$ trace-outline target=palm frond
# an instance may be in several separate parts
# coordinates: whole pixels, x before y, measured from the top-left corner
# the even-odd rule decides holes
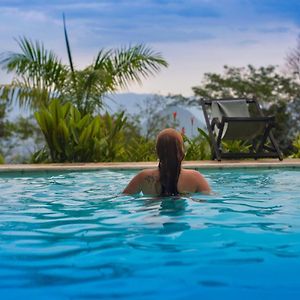
[[[109,50],[101,49],[98,53],[96,57],[95,61],[93,65],[94,69],[101,69],[106,63],[109,59],[112,53],[112,50]]]
[[[131,47],[118,49],[105,52],[99,52],[96,61],[95,68],[99,69],[100,68],[105,70],[109,74],[110,74],[115,86],[122,87],[120,88],[126,87],[132,82],[136,82],[141,84],[143,78],[147,78],[151,76],[160,71],[161,67],[167,67],[168,63],[163,59],[160,53],[155,52],[149,48],[143,45],[139,45]]]
[[[34,42],[26,37],[22,37],[17,40],[18,45],[20,49],[20,53],[7,52],[1,55],[0,65],[9,72],[13,72],[17,75],[10,86],[11,91],[11,95],[19,100],[20,104],[24,104],[32,108],[36,107],[36,103],[48,103],[53,97],[57,97],[62,87],[64,86],[68,71],[66,67],[61,62],[53,52],[46,50],[43,44],[38,41]]]
[[[65,15],[63,13],[63,23],[64,31],[65,41],[67,49],[68,57],[71,71],[72,71],[73,74],[75,70],[74,69],[73,61],[71,53],[70,43],[69,42],[67,30],[66,25]]]

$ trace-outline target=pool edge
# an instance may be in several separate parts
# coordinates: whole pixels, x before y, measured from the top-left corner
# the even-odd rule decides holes
[[[119,170],[137,170],[147,168],[153,168],[157,166],[157,162],[129,162],[123,163],[116,162],[112,163],[73,163],[61,164],[57,163],[45,164],[8,164],[0,165],[0,173],[19,172],[23,173],[28,172],[55,171],[93,171],[106,169]],[[263,159],[254,161],[250,160],[245,161],[237,160],[227,160],[219,162],[217,161],[186,161],[182,163],[185,168],[206,169],[223,169],[246,168],[300,168],[300,159],[286,159],[282,161],[271,159]]]

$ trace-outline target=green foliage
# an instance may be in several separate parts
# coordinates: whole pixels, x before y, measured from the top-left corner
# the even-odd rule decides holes
[[[13,125],[13,123],[9,122],[7,119],[7,115],[9,110],[9,106],[7,100],[1,97],[0,98],[0,137],[1,139],[6,138],[11,136],[12,132],[11,133],[11,128]]]
[[[288,108],[288,103],[284,101],[279,101],[272,104],[267,108],[263,109],[264,115],[269,116],[275,116],[275,121],[276,127],[272,131],[281,149],[285,155],[288,155],[292,149],[293,131],[296,129],[295,122],[292,122],[292,115]]]
[[[295,139],[293,142],[293,145],[295,149],[294,150],[294,154],[290,157],[295,158],[300,158],[300,133]]]
[[[102,141],[98,145],[100,148],[100,156],[98,161],[113,161],[122,160],[122,158],[125,154],[124,143],[123,141],[124,137],[123,128],[126,124],[127,119],[124,115],[124,112],[121,112],[114,117],[107,113],[101,118],[100,127],[101,132],[100,136],[102,136]]]
[[[235,140],[231,141],[222,141],[222,147],[224,148],[225,152],[235,152],[248,153],[250,148],[251,148],[251,145],[244,141],[238,140]]]
[[[290,74],[292,76],[299,80],[300,78],[300,35],[298,35],[297,42],[297,44],[295,48],[290,50],[287,55],[286,58],[286,68],[287,70]]]
[[[4,164],[5,162],[5,160],[2,154],[0,154],[0,164]]]
[[[156,144],[155,140],[148,140],[145,138],[141,136],[137,136],[133,138],[132,138],[127,148],[127,155],[125,160],[128,161],[153,161],[157,160],[156,149]]]
[[[38,130],[37,126],[29,116],[29,118],[25,118],[21,116],[15,122],[11,124],[11,128],[10,129],[16,134],[17,134],[19,139],[21,140],[25,140],[36,135]]]
[[[289,129],[289,134],[294,138],[299,134],[300,130],[300,95],[292,101],[288,103],[287,111],[288,111],[290,117],[287,126]]]
[[[63,65],[56,55],[51,51],[46,50],[43,44],[39,42],[34,42],[24,37],[18,39],[17,42],[20,49],[20,53],[7,52],[9,53],[2,53],[0,63],[5,70],[9,73],[15,73],[16,75],[11,84],[7,85],[1,85],[2,89],[2,96],[12,102],[13,99],[18,98],[20,105],[38,108],[49,104],[51,98],[57,96],[58,91],[63,90],[68,74],[68,70],[67,66]]]
[[[5,131],[5,136],[2,137],[1,142],[1,149],[7,163],[26,163],[30,162],[33,151],[34,153],[43,143],[43,136],[33,116],[26,117],[26,118],[20,116],[12,122],[8,120],[5,121],[5,126],[3,127]]]
[[[20,123],[20,118],[16,120],[12,121],[8,118],[8,114],[11,110],[11,106],[9,102],[5,98],[0,96],[0,152],[1,154],[0,159],[0,163],[4,163],[4,158],[5,156],[5,161],[9,163],[13,161],[15,156],[14,149],[19,147],[21,141],[24,136],[21,132],[25,133],[26,127],[26,122]],[[17,155],[18,157],[21,155]]]
[[[278,73],[276,67],[271,65],[271,66],[256,68],[251,65],[241,68],[224,66],[224,74],[208,73],[204,73],[204,79],[201,85],[193,88],[195,95],[204,98],[212,99],[215,98],[233,98],[231,97],[256,98],[263,102],[272,102],[292,100],[295,95],[299,94],[300,86],[292,78],[284,76]]]
[[[40,111],[35,113],[36,119],[45,138],[47,146],[35,153],[33,160],[40,161],[45,160],[55,162],[85,162],[108,161],[114,161],[119,146],[118,141],[119,133],[126,121],[123,112],[114,118],[108,114],[101,116],[93,116],[89,114],[82,115],[76,107],[70,103],[60,104],[59,100],[55,99],[50,104],[48,108],[41,109]]]
[[[198,132],[199,132],[198,136],[197,136],[193,138],[189,138],[185,135],[183,136],[184,140],[185,148],[185,159],[188,160],[207,160],[211,158],[211,147],[209,138],[205,132],[202,129],[198,128]]]

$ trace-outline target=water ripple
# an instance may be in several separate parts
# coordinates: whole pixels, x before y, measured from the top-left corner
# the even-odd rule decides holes
[[[45,293],[52,299],[65,298],[80,299],[97,298],[111,299],[117,297],[121,299],[172,299],[215,298],[212,293],[222,292],[222,296],[230,298],[232,290],[251,289],[252,293],[263,289],[274,290],[279,286],[287,290],[299,291],[300,247],[300,178],[300,170],[212,170],[204,172],[215,192],[211,195],[194,194],[179,198],[164,198],[144,196],[127,196],[119,194],[135,173],[134,171],[107,171],[37,174],[12,176],[5,174],[0,176],[0,292],[5,291],[7,298],[42,298]],[[280,265],[282,276],[274,276]],[[264,282],[258,282],[258,274],[264,277]]]

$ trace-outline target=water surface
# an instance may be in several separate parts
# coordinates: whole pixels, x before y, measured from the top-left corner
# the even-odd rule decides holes
[[[179,198],[158,198],[142,196],[136,197],[120,195],[120,193],[135,173],[134,171],[106,171],[41,174],[28,173],[24,175],[0,175],[0,291],[1,299],[111,299],[300,299],[300,169],[246,169],[240,170],[218,170],[202,171],[216,194],[209,196],[197,194]]]

